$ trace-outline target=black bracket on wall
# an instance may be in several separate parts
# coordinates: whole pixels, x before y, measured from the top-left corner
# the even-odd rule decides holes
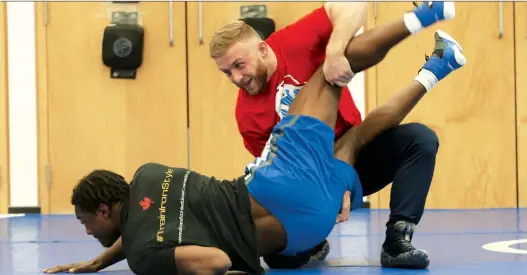
[[[138,13],[136,12],[130,12],[119,11],[115,12],[112,12],[112,24],[120,24],[133,25],[137,25],[138,23]]]
[[[263,5],[245,5],[240,7],[240,20],[244,21],[244,22],[252,27],[260,36],[264,40],[270,36],[275,30],[275,21],[267,17],[267,6]]]
[[[246,6],[241,6],[240,9],[240,16],[242,19],[245,18],[266,18],[267,16],[267,6],[263,5],[250,5]]]
[[[102,45],[102,53],[103,63],[107,66],[111,68],[111,78],[131,79],[135,79],[137,70],[142,65],[144,38],[144,31],[143,27],[139,25],[139,12],[116,11],[111,13],[111,24],[106,27],[104,31]]]

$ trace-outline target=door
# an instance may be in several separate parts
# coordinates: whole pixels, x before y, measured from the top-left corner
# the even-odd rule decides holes
[[[434,178],[426,206],[430,208],[483,208],[516,207],[515,94],[513,2],[502,2],[503,11],[500,15],[500,2],[456,2],[456,16],[452,21],[442,22],[404,41],[393,49],[377,67],[377,82],[378,104],[384,103],[391,96],[411,82],[425,61],[424,54],[430,55],[434,46],[434,30],[441,29],[452,35],[462,45],[468,64],[442,81],[431,91],[424,98],[404,122],[420,122],[432,128],[438,135],[440,142]],[[377,4],[377,26],[401,19],[404,12],[413,9],[412,3],[381,2]],[[390,188],[385,188],[380,197],[382,208],[388,208]],[[499,38],[500,19],[503,24],[503,37]]]
[[[514,2],[515,16],[515,44],[516,64],[516,100],[517,122],[517,134],[518,172],[518,180],[517,184],[518,188],[518,207],[527,207],[527,120],[527,80],[525,76],[527,69],[527,52],[523,49],[527,48],[527,2]]]
[[[7,88],[8,90],[7,81],[7,56],[7,46],[6,3],[4,2],[0,2],[0,56],[4,57],[0,59],[0,214],[4,214],[8,212],[9,198],[9,181],[8,174],[9,168],[8,149],[8,140],[9,136],[8,127],[8,113]]]
[[[41,134],[47,141],[47,157],[39,165],[44,168],[49,162],[50,173],[51,185],[43,204],[49,204],[42,209],[54,214],[74,212],[70,202],[71,191],[79,179],[94,169],[109,169],[121,174],[129,181],[138,167],[145,162],[155,162],[187,168],[187,117],[186,76],[185,11],[185,3],[153,2],[130,3],[94,2],[48,2],[46,27],[40,26],[46,22],[42,18],[45,7],[40,4],[38,12],[37,30],[45,32],[45,41],[38,34],[39,54],[45,48],[45,67],[42,56],[38,59],[40,72],[39,93],[46,92],[46,96],[40,96],[38,100],[45,100],[46,117],[41,118],[47,121]],[[111,11],[138,11],[139,22],[145,29],[143,62],[135,80],[115,79],[110,78],[110,69],[104,66],[101,56],[101,41],[104,28],[111,22]],[[169,44],[171,30],[174,41],[173,45]]]
[[[228,80],[226,76],[217,69],[213,60],[209,57],[208,44],[214,32],[223,25],[240,17],[240,6],[245,5],[254,5],[260,3],[248,2],[188,2],[188,12],[187,16],[189,60],[188,66],[189,78],[189,105],[191,169],[223,179],[231,179],[242,175],[246,164],[254,159],[245,148],[235,120],[235,110],[238,88]],[[268,17],[274,19],[276,24],[276,29],[280,29],[293,22],[320,6],[323,2],[310,2],[306,3],[292,2],[259,2],[267,6]]]

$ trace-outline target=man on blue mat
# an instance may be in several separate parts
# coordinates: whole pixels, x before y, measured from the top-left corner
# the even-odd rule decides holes
[[[231,181],[220,181],[183,168],[178,168],[152,163],[145,164],[138,169],[129,186],[122,176],[107,170],[95,170],[82,179],[73,191],[72,200],[77,217],[85,227],[87,234],[94,236],[108,249],[93,261],[74,265],[62,266],[44,271],[50,273],[63,271],[84,272],[98,271],[126,258],[132,271],[137,274],[223,274],[231,269],[256,274],[262,274],[259,257],[271,255],[298,255],[322,242],[330,233],[341,208],[341,197],[347,190],[360,200],[360,183],[353,165],[360,149],[382,131],[397,126],[427,92],[448,75],[466,63],[459,44],[444,32],[436,31],[435,36],[436,44],[433,52],[412,82],[386,103],[369,113],[362,124],[348,133],[348,143],[342,145],[334,153],[334,128],[342,88],[330,85],[325,79],[321,66],[308,81],[291,106],[288,113],[274,129],[269,156],[265,161],[249,170],[245,176]],[[366,69],[355,62],[352,69],[357,72]],[[428,258],[423,258],[421,265],[428,266]]]
[[[239,88],[235,109],[237,125],[245,146],[256,159],[248,168],[264,160],[269,151],[269,141],[273,128],[286,114],[295,97],[319,66],[323,64],[327,81],[343,88],[335,128],[335,147],[348,142],[343,136],[349,129],[360,125],[362,118],[346,86],[353,76],[352,66],[363,63],[358,57],[382,59],[392,44],[376,41],[371,35],[367,41],[362,35],[352,48],[348,48],[350,40],[366,19],[367,2],[344,3],[340,2],[326,2],[291,24],[279,29],[264,40],[252,27],[240,20],[233,21],[219,28],[209,40],[209,55],[214,60],[219,71]],[[389,201],[390,213],[386,222],[385,238],[381,245],[380,262],[382,267],[404,267],[411,268],[414,261],[421,262],[427,252],[416,249],[412,243],[413,234],[423,215],[435,168],[439,141],[433,130],[421,123],[406,123],[382,132],[363,148],[357,158],[354,167],[359,177],[364,196],[370,196],[391,185]],[[439,21],[452,19],[455,15],[455,2],[427,1],[415,7],[390,23],[376,28],[377,38],[396,37],[393,42],[399,41],[412,34],[416,34]],[[300,257],[270,256],[263,258],[270,268],[290,268],[306,263],[305,255],[311,255],[307,263],[324,261],[332,249],[326,240]],[[348,60],[346,51],[357,49],[362,45],[364,53]],[[349,213],[344,206],[337,222],[347,221]]]

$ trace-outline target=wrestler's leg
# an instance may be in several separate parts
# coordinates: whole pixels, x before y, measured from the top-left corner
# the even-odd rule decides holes
[[[418,7],[412,12],[405,14],[402,19],[387,25],[375,28],[355,37],[349,44],[345,54],[350,62],[351,68],[354,72],[359,72],[377,64],[383,59],[391,48],[412,34],[416,33],[438,21],[452,19],[455,14],[455,7],[453,2],[429,2]],[[296,98],[288,113],[309,115],[320,119],[333,128],[335,124],[338,106],[341,89],[329,86],[325,81],[320,67]],[[296,257],[287,257],[280,255],[269,256],[266,260],[271,268],[294,268],[305,264],[309,255],[316,259],[324,259],[329,249],[325,241],[307,255],[303,254]],[[340,146],[349,148],[341,148],[341,159],[349,160],[352,154],[348,144],[341,143]]]
[[[425,251],[414,248],[411,243],[415,225],[423,213],[426,199],[432,178],[437,148],[437,138],[427,128],[414,125],[401,126],[396,128],[399,124],[425,94],[439,81],[466,63],[460,47],[455,40],[443,32],[438,31],[435,36],[436,46],[431,58],[427,61],[417,76],[408,87],[402,90],[388,101],[367,115],[363,123],[344,134],[335,144],[336,150],[335,156],[353,165],[358,156],[357,169],[364,195],[369,195],[381,189],[393,180],[390,205],[391,211],[390,220],[387,224],[386,239],[382,247],[381,258],[382,267],[415,268],[426,268],[429,264],[429,258]],[[412,128],[420,131],[421,135],[426,136],[426,141],[414,139],[410,140],[401,135],[402,131]],[[395,147],[401,151],[406,150],[407,154],[397,154]],[[398,139],[394,141],[394,136],[396,132],[400,133]],[[399,162],[399,166],[387,164]],[[372,150],[373,146],[377,146],[377,150]],[[413,175],[408,175],[409,171],[413,171]],[[383,146],[390,149],[384,151]],[[393,170],[399,168],[397,173]],[[383,167],[375,169],[379,165]]]
[[[345,55],[350,62],[350,66],[353,72],[359,72],[367,69],[377,64],[385,57],[389,50],[409,36],[415,34],[439,21],[452,19],[455,14],[455,6],[454,2],[445,2],[439,1],[433,2],[425,3],[415,9],[411,12],[405,14],[402,19],[386,25],[377,27],[353,38],[346,49]],[[325,122],[333,128],[335,124],[341,89],[329,85],[325,80],[321,66],[313,75],[296,98],[289,110],[289,114],[303,114],[317,118]]]
[[[363,138],[364,134],[360,134],[361,130],[360,125],[349,130],[335,142],[335,157],[348,163],[354,167],[359,150],[367,144],[383,131],[392,127],[384,125],[390,125],[397,126],[414,107],[426,93],[427,91],[421,83],[413,79],[408,86],[397,93],[390,101],[395,103],[397,107],[393,108],[389,104],[381,105],[375,110],[368,114],[362,124],[367,123],[362,129],[368,130],[368,138]],[[398,116],[389,117],[396,112]]]
[[[367,69],[379,63],[386,56],[390,49],[411,35],[417,34],[424,29],[439,21],[452,19],[455,15],[455,6],[454,2],[445,2],[440,1],[436,2],[426,2],[416,8],[411,12],[406,13],[402,18],[386,25],[376,27],[361,34],[353,38],[346,50],[345,55],[350,62],[352,71],[356,73]]]
[[[427,61],[421,69],[413,81],[384,104],[378,107],[368,114],[361,125],[351,129],[344,134],[335,144],[335,157],[354,165],[355,163],[358,151],[362,146],[370,142],[382,132],[391,128],[398,126],[424,95],[436,85],[440,81],[452,72],[463,66],[466,62],[462,49],[458,42],[456,41],[446,33],[438,30],[435,34],[435,47],[431,57]]]
[[[319,119],[324,122],[332,128],[335,127],[342,88],[337,86],[333,86],[326,81],[322,68],[324,66],[320,66],[302,88],[301,92],[298,94],[288,110],[288,115],[304,115]]]

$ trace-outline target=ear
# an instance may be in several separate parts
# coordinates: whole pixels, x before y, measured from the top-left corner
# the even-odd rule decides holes
[[[258,45],[258,49],[260,53],[260,54],[262,57],[266,57],[268,54],[269,49],[268,48],[268,44],[264,41],[260,41]]]
[[[106,219],[108,219],[110,216],[110,208],[105,204],[100,204],[97,210],[97,215],[99,215]]]

